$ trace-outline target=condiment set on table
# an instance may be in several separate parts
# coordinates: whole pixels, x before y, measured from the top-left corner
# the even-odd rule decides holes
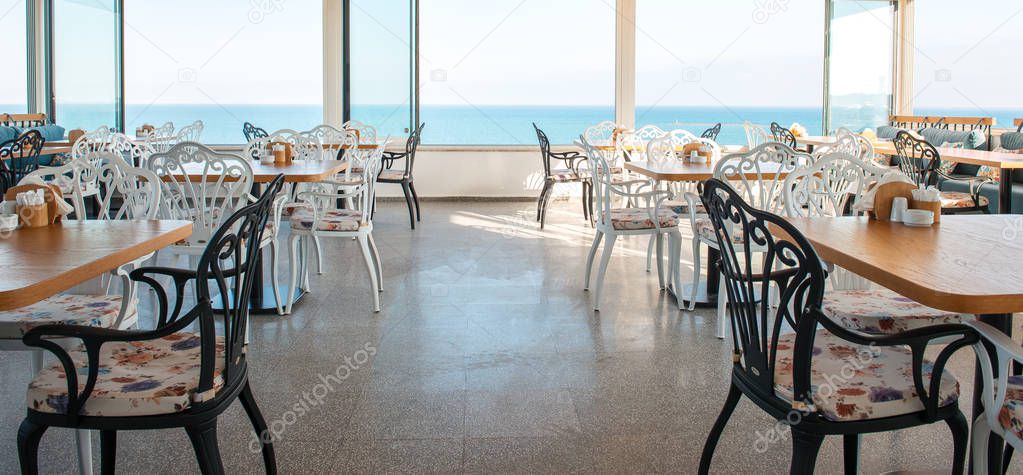
[[[0,232],[9,232],[19,228],[32,228],[46,226],[60,222],[63,215],[70,212],[70,207],[63,199],[59,188],[53,185],[33,184],[26,184],[9,188],[4,196],[4,200],[0,205]]]
[[[933,186],[929,187],[918,186],[895,174],[889,174],[882,178],[876,186],[865,195],[863,207],[870,210],[871,217],[880,221],[900,222],[908,226],[925,227],[940,223],[941,211],[940,191]]]

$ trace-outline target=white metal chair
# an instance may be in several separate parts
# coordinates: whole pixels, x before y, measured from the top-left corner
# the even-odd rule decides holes
[[[174,123],[169,121],[154,129],[146,134],[144,138],[145,143],[153,148],[154,152],[166,152],[174,145],[176,136]]]
[[[611,121],[604,121],[587,128],[582,135],[588,142],[594,145],[602,144],[607,145],[613,145],[617,138],[618,133],[622,130],[622,127]]]
[[[204,252],[207,242],[220,226],[223,220],[255,199],[250,193],[254,183],[252,168],[248,160],[239,155],[216,152],[201,144],[193,142],[180,142],[167,152],[152,155],[147,167],[160,177],[163,191],[160,214],[161,218],[193,221],[192,234],[182,242],[165,248],[159,253],[168,253],[174,256],[186,256],[189,260],[189,267],[194,267],[199,256]],[[274,203],[273,222],[267,224],[268,229],[264,231],[260,249],[270,248],[270,263],[271,285],[279,314],[283,314],[284,308],[280,295],[278,274],[279,244],[278,239],[280,214],[285,198],[280,196]]]
[[[676,290],[679,286],[677,267],[680,256],[681,236],[678,227],[679,217],[662,204],[670,196],[667,190],[656,190],[652,180],[617,181],[609,162],[615,159],[615,151],[595,148],[583,135],[579,140],[588,158],[596,202],[595,225],[596,233],[587,259],[584,290],[589,290],[592,267],[597,250],[603,239],[604,244],[597,276],[593,304],[595,312],[600,310],[603,281],[618,236],[648,235],[655,237],[656,241],[659,285],[662,290],[666,287],[666,279],[674,277]],[[665,276],[663,249],[663,239],[666,234],[669,239],[669,268]],[[636,207],[615,208],[613,202],[615,197],[638,203]]]
[[[101,278],[86,295],[69,293],[50,297],[31,305],[14,310],[0,312],[0,350],[32,351],[31,368],[33,376],[43,368],[43,351],[25,346],[21,339],[25,332],[40,325],[55,324],[83,325],[117,329],[129,329],[137,324],[138,316],[136,287],[127,274],[142,262],[145,257],[110,271],[108,284],[103,285]],[[23,183],[45,182],[66,184],[77,217],[84,219],[84,200],[82,183],[95,176],[99,183],[95,190],[99,208],[97,219],[154,219],[157,214],[161,192],[157,177],[148,170],[131,166],[116,154],[109,152],[95,152],[83,158],[58,167],[47,167],[32,172],[23,179]],[[92,474],[91,439],[87,430],[75,431],[80,474]],[[112,294],[110,285],[115,279],[121,281],[121,294]],[[114,196],[123,202],[118,209],[113,209]],[[91,169],[94,163],[99,163],[99,169]]]
[[[763,128],[748,121],[744,121],[743,126],[747,141],[747,146],[751,150],[762,144],[773,141],[773,136]]]
[[[369,144],[371,145],[376,144],[378,136],[376,128],[356,120],[350,120],[342,125],[342,130],[347,131],[355,131],[358,142],[364,145]]]
[[[976,343],[974,348],[979,361],[983,379],[976,382],[974,391],[981,390],[982,412],[974,415],[974,424],[972,430],[972,442],[973,474],[988,473],[989,441],[991,434],[1001,437],[1014,451],[1023,451],[1023,377],[1013,375],[1011,369],[1015,365],[1023,364],[1023,350],[1012,338],[988,324],[977,321],[964,322],[979,332],[982,338],[981,342]],[[998,369],[998,374],[993,369],[990,359],[988,345],[994,353]]]
[[[199,142],[204,128],[204,123],[200,120],[196,120],[195,122],[179,129],[174,138],[172,146],[184,142]]]
[[[802,152],[798,152],[784,144],[776,142],[767,142],[747,152],[728,155],[716,163],[713,177],[730,184],[752,207],[777,214],[783,212],[783,193],[785,176],[793,171],[808,167],[813,161],[812,157]],[[692,193],[685,193],[685,197],[688,202],[690,219],[693,225],[693,284],[690,300],[691,309],[697,296],[700,276],[701,244],[719,250],[716,236],[709,218],[697,216],[696,211],[700,200],[699,196]],[[725,312],[727,296],[722,286],[724,281],[719,281],[718,305],[717,314],[718,318],[717,337],[724,338],[727,327]],[[753,253],[759,248],[751,244],[750,248]],[[707,272],[715,272],[712,268]]]
[[[846,129],[841,128],[836,131],[835,135],[836,139],[834,143],[826,145],[821,145],[814,147],[812,154],[815,159],[836,153],[840,153],[849,155],[856,157],[860,157],[860,147],[855,135]]]
[[[379,294],[382,290],[382,268],[378,250],[372,235],[373,229],[372,212],[375,201],[375,178],[380,169],[384,146],[379,146],[371,149],[350,149],[345,153],[361,170],[361,183],[354,185],[350,183],[329,180],[313,184],[297,194],[296,199],[300,205],[295,207],[289,219],[291,228],[290,245],[290,281],[288,292],[292,295],[301,276],[305,284],[305,288],[309,290],[307,260],[308,241],[319,237],[357,239],[360,245],[370,279],[374,312],[380,312]],[[339,209],[337,203],[339,198],[351,198],[354,203],[354,207]],[[291,314],[290,299],[284,313]]]

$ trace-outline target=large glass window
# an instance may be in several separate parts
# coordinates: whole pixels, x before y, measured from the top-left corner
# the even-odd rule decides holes
[[[89,130],[100,126],[117,127],[119,84],[119,40],[117,0],[95,0],[86,2],[71,0],[53,0],[53,93],[55,101],[55,120],[69,130],[77,128]]]
[[[893,79],[894,30],[895,6],[890,0],[832,0],[830,24],[830,72],[828,81],[830,106],[830,127],[833,131],[839,127],[845,127],[857,131],[887,123],[891,110]]]
[[[0,31],[5,35],[4,48],[7,53],[4,57],[5,73],[4,81],[0,81],[0,113],[27,113],[27,67],[26,60],[27,56],[26,37],[26,7],[25,0],[0,0]]]
[[[323,122],[322,87],[323,68],[322,3],[318,0],[295,0],[276,2],[177,0],[171,8],[167,2],[155,0],[133,0],[126,4],[125,21],[126,124],[129,132],[146,123],[158,126],[170,120],[179,128],[196,120],[205,122],[202,142],[218,144],[240,143],[245,140],[241,130],[245,121],[270,131],[287,128],[305,130]]]
[[[545,2],[523,2],[519,0],[490,0],[485,7],[477,0],[433,0],[420,5],[420,62],[421,119],[427,124],[423,138],[426,144],[535,144],[537,138],[530,123],[536,122],[555,143],[569,144],[588,125],[614,118],[614,68],[615,2],[603,0],[561,0]]]
[[[823,104],[824,2],[820,0],[791,0],[782,2],[637,0],[636,32],[636,125],[655,124],[667,130],[681,128],[696,134],[718,122],[725,124],[718,141],[727,144],[745,144],[743,121],[764,125],[776,122],[786,126],[799,122],[811,133],[823,132]]]
[[[1012,127],[1012,119],[1023,115],[1023,94],[1020,94],[1019,78],[1023,73],[1023,63],[1014,59],[1014,53],[1023,42],[1023,7],[1018,0],[991,0],[971,5],[954,0],[929,0],[916,3],[914,59],[914,113],[921,115],[996,117],[998,127]]]
[[[415,105],[413,99],[414,82],[412,66],[414,36],[413,31],[414,0],[351,0],[349,22],[351,47],[350,71],[351,118],[375,126],[380,136],[404,136],[410,131]]]

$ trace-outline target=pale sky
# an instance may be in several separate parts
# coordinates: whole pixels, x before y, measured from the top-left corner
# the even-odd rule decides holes
[[[128,0],[126,8],[126,94],[128,103],[274,103],[319,104],[322,96],[322,12],[319,0],[280,0],[254,3],[247,0],[177,0],[172,9],[159,0]],[[423,104],[609,104],[613,103],[614,0],[423,0],[421,6],[421,98]],[[722,0],[716,1],[638,0],[637,37],[637,103],[669,105],[818,105],[822,102],[823,0]],[[920,0],[917,5],[916,72],[917,107],[1022,107],[1017,78],[1023,74],[1023,64],[1012,55],[1023,42],[1023,5],[1016,0],[983,0],[967,8],[960,0]],[[353,0],[353,97],[357,103],[390,103],[407,98],[407,12],[394,13],[398,0]],[[111,57],[99,53],[111,39],[98,33],[109,14],[90,7],[101,0],[57,0],[58,57],[58,86],[58,95],[68,101],[100,102],[111,96],[112,75],[98,74],[108,70]],[[836,41],[835,54],[864,55],[863,61],[847,60],[836,66],[836,90],[874,89],[886,79],[870,72],[886,57],[874,52],[885,47],[887,26],[866,8],[847,23],[849,31],[872,31],[856,41]],[[24,51],[24,0],[0,0],[0,30],[5,32],[7,51]],[[25,84],[9,74],[0,86],[0,103],[24,103]],[[5,64],[11,69],[25,68],[23,55],[10,54]],[[760,6],[775,3],[786,8],[771,13]],[[872,2],[842,1],[854,9]]]

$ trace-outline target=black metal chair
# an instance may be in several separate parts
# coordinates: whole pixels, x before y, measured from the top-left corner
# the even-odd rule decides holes
[[[770,125],[770,130],[774,140],[775,141],[783,143],[794,149],[797,147],[796,136],[787,128],[782,126],[776,122],[772,122]]]
[[[705,442],[698,473],[708,474],[717,442],[740,398],[744,395],[779,422],[775,430],[792,432],[791,474],[811,474],[825,435],[841,435],[844,439],[844,473],[857,474],[860,435],[901,429],[943,421],[950,427],[954,441],[953,473],[962,474],[967,454],[969,426],[958,406],[959,384],[944,368],[954,352],[979,340],[976,331],[964,325],[946,323],[887,336],[873,336],[847,329],[821,312],[826,280],[826,268],[808,240],[786,219],[748,205],[727,183],[713,178],[705,183],[701,198],[708,211],[721,252],[719,264],[727,293],[734,348],[730,389],[723,408]],[[929,343],[940,338],[949,341],[932,362],[923,357]]]
[[[896,159],[898,167],[918,185],[935,186],[942,180],[968,181],[971,192],[941,191],[941,214],[951,214],[980,211],[989,214],[989,200],[980,194],[983,183],[993,182],[991,178],[986,176],[960,175],[949,173],[943,170],[941,158],[937,149],[923,138],[906,131],[899,131],[893,141],[897,154]]]
[[[114,474],[117,431],[185,428],[203,474],[224,474],[217,441],[217,417],[239,398],[258,436],[266,473],[277,473],[272,437],[253,396],[247,374],[246,343],[249,297],[255,281],[258,250],[275,197],[283,185],[283,176],[275,178],[256,202],[237,211],[213,234],[195,270],[145,266],[130,273],[132,279],[152,286],[160,307],[155,331],[130,331],[71,325],[49,325],[37,327],[24,334],[25,345],[49,350],[60,362],[42,370],[29,385],[29,407],[18,433],[18,448],[22,474],[38,474],[37,454],[41,437],[50,426],[101,431],[102,474]],[[196,306],[181,316],[186,286],[193,282]],[[175,292],[175,303],[171,309],[167,293],[156,278],[171,279]],[[219,336],[212,305],[216,297],[224,310]],[[84,344],[75,350],[66,350],[54,339],[81,340]],[[197,325],[198,333],[184,332],[190,325]]]
[[[585,161],[587,157],[576,151],[552,152],[550,142],[546,134],[533,123],[540,147],[541,158],[544,169],[544,185],[538,200],[536,221],[540,222],[540,229],[544,229],[548,205],[555,185],[559,183],[572,183],[577,182],[582,184],[582,199],[584,220],[590,221],[590,214],[592,207],[592,186],[590,178],[586,172],[580,172],[579,165]],[[554,160],[564,161],[564,167],[551,168]]]
[[[15,186],[27,175],[39,168],[39,159],[45,140],[39,131],[31,130],[23,133],[18,137],[0,144],[0,193],[6,192],[8,188]]]
[[[404,152],[384,152],[383,159],[384,167],[378,176],[377,183],[386,183],[401,184],[409,211],[411,228],[415,230],[415,223],[420,220],[420,208],[419,199],[414,186],[413,170],[416,152],[421,140],[421,134],[426,123],[422,123],[409,135]],[[393,168],[395,161],[404,160],[404,166],[400,168]]]
[[[253,139],[264,138],[269,136],[268,132],[264,129],[256,126],[246,121],[243,125],[243,133],[245,137],[247,143],[251,143]]]
[[[722,123],[717,123],[716,125],[703,131],[700,136],[702,138],[708,139],[716,142],[722,127]]]

